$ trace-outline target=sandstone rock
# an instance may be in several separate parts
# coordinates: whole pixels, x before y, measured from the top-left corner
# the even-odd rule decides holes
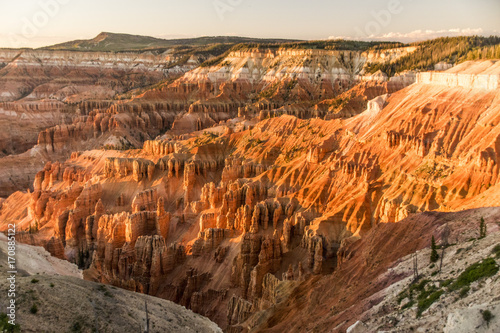
[[[156,233],[161,236],[167,241],[168,239],[169,231],[170,229],[171,215],[170,213],[165,211],[164,204],[164,200],[161,196],[158,200],[157,205],[157,214]]]
[[[135,196],[132,202],[132,213],[136,213],[142,211],[151,211],[156,210],[157,206],[158,198],[157,189],[151,189],[139,193]]]
[[[366,332],[367,328],[368,328],[363,322],[359,321],[358,321],[352,325],[347,329],[346,333],[361,333]]]
[[[233,325],[244,322],[250,316],[252,307],[251,303],[241,298],[233,295],[229,302],[228,309],[228,325]]]
[[[199,256],[205,253],[207,253],[215,249],[217,249],[224,239],[229,238],[229,230],[225,229],[207,229],[200,232],[197,239],[193,245],[192,249],[193,253],[193,256]]]

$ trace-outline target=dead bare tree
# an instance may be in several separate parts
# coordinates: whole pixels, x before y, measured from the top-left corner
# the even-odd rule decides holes
[[[146,315],[145,322],[144,333],[149,333],[149,317],[147,305],[147,301],[145,301],[145,309]]]
[[[445,247],[443,244],[442,249],[442,251],[440,261],[439,272],[441,272],[443,260],[444,255],[445,251]]]
[[[440,262],[439,272],[441,272],[444,254],[445,253],[445,249],[448,245],[448,239],[451,232],[450,228],[449,227],[447,223],[441,235],[442,242],[441,247],[442,245],[442,251],[441,255]]]
[[[418,257],[417,253],[414,253],[413,262],[413,269],[414,277],[413,281],[415,282],[417,281],[419,276],[418,269]]]

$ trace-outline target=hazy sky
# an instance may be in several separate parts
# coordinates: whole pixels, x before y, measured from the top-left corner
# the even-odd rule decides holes
[[[168,38],[225,35],[232,35],[256,37],[274,37],[304,39],[323,39],[337,37],[361,39],[410,40],[431,38],[440,35],[477,34],[483,35],[500,34],[500,0],[309,0],[305,1],[283,0],[145,0],[141,1],[119,0],[2,0],[0,14],[0,47],[18,47],[22,46],[37,47],[75,39],[90,39],[102,31],[128,33]]]

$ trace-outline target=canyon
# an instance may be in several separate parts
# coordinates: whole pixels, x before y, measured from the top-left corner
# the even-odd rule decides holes
[[[164,53],[139,53],[81,52],[56,50],[1,51],[0,88],[1,94],[0,121],[9,130],[0,136],[0,198],[0,231],[15,222],[19,231],[18,242],[44,247],[52,256],[77,264],[87,280],[170,300],[212,320],[226,332],[354,332],[355,325],[364,325],[372,331],[396,329],[390,317],[396,306],[391,298],[395,289],[401,290],[411,277],[410,255],[427,252],[433,236],[440,245],[445,239],[460,247],[476,235],[477,223],[484,216],[490,236],[482,243],[486,254],[498,239],[497,208],[499,195],[500,60],[467,61],[441,71],[404,71],[390,77],[384,73],[367,71],[370,65],[396,62],[417,52],[416,46],[360,46],[318,50],[283,46],[275,47],[240,45],[220,55],[190,61],[172,68]],[[407,318],[407,330],[428,319],[433,329],[446,326],[432,309],[420,321]],[[475,297],[485,302],[492,299],[491,292]],[[446,278],[457,278],[448,269]],[[497,288],[497,275],[491,285]]]

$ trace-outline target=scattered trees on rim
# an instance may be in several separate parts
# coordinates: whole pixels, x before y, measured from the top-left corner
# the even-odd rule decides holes
[[[422,42],[412,43],[411,46],[416,46],[417,50],[390,63],[374,64],[368,67],[369,73],[374,73],[379,70],[385,72],[388,76],[392,76],[400,72],[407,70],[433,70],[435,64],[443,61],[451,63],[459,63],[468,60],[495,59],[500,59],[500,37],[494,36],[489,37],[469,36],[464,36],[460,37],[444,37]]]

